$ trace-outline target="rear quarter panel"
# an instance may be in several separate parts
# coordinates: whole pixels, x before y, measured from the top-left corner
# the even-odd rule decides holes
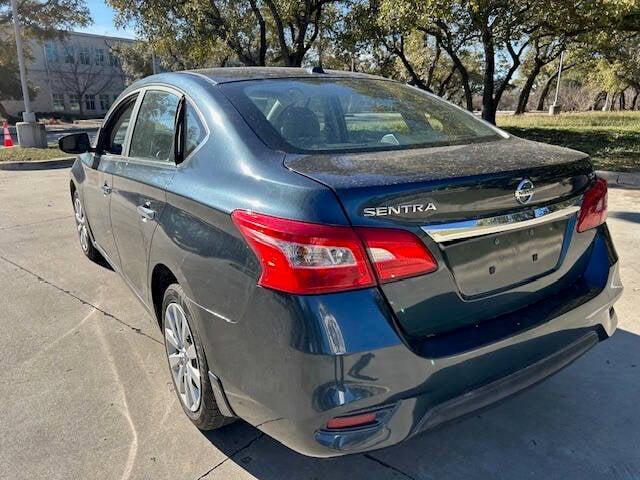
[[[221,95],[214,91],[190,92],[197,98],[202,98],[198,105],[208,124],[209,135],[204,145],[179,166],[167,190],[167,202],[154,235],[149,258],[149,288],[154,268],[158,265],[165,265],[173,272],[189,299],[196,330],[202,337],[209,366],[226,384],[239,382],[240,372],[233,368],[235,358],[242,355],[245,343],[242,337],[250,329],[250,322],[261,322],[260,318],[245,316],[257,288],[260,267],[258,261],[231,220],[230,213],[236,209],[248,209],[272,215],[330,224],[348,224],[347,220],[334,194],[323,185],[290,171],[283,166],[283,154],[267,149]],[[216,322],[214,326],[202,322]],[[148,299],[152,305],[151,292]]]

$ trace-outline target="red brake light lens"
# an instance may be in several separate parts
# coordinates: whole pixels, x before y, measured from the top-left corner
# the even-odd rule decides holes
[[[582,232],[596,227],[604,223],[607,217],[607,202],[608,192],[607,181],[602,178],[597,178],[595,184],[585,192],[577,224],[577,231]]]
[[[433,272],[437,269],[437,262],[418,237],[408,231],[380,228],[356,228],[366,247],[380,283],[384,283]]]
[[[352,428],[370,424],[376,421],[376,413],[367,413],[345,417],[337,417],[330,419],[327,423],[327,429],[339,429]]]
[[[285,219],[237,209],[232,214],[232,219],[259,259],[262,269],[258,285],[293,294],[314,294],[335,292],[374,286],[377,280],[382,283],[432,272],[437,269],[437,262],[418,238],[408,231],[382,228],[354,228],[343,226],[331,226]]]
[[[294,294],[312,294],[334,292],[367,287],[375,285],[375,280],[366,257],[366,253],[359,238],[350,227],[322,225],[279,218],[236,209],[232,214],[232,219],[256,254],[262,265],[262,272],[258,284],[262,286]]]

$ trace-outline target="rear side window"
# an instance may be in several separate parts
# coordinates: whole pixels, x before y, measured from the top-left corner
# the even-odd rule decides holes
[[[185,147],[184,158],[188,157],[206,137],[206,132],[205,128],[200,120],[198,115],[192,106],[187,101],[186,105],[185,120],[185,129],[186,133],[185,138]]]
[[[288,151],[317,152],[364,151],[410,148],[469,143],[500,138],[498,132],[469,114],[435,97],[399,83],[372,79],[314,79],[300,78],[234,82],[221,85],[223,91],[258,135],[271,147]]]
[[[176,95],[167,92],[151,90],[146,92],[139,110],[132,137],[129,152],[130,157],[154,160],[164,162],[173,162],[173,145],[175,129],[175,117],[179,99]]]

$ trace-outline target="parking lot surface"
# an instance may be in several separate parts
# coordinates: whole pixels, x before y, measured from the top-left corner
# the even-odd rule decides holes
[[[0,348],[3,360],[0,372],[0,479],[250,479],[443,479],[529,478],[632,479],[640,476],[640,190],[611,189],[609,196],[609,224],[619,253],[625,292],[616,307],[620,323],[618,333],[551,379],[499,405],[417,437],[401,445],[369,454],[319,460],[298,455],[242,421],[205,435],[196,430],[182,412],[173,392],[159,330],[117,274],[84,259],[77,241],[68,189],[68,169],[30,172],[0,172]]]

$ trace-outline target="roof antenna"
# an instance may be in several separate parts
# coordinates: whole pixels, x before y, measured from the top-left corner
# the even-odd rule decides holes
[[[306,71],[311,74],[324,74],[325,72],[321,66],[315,65],[317,66],[311,66],[306,68]]]

